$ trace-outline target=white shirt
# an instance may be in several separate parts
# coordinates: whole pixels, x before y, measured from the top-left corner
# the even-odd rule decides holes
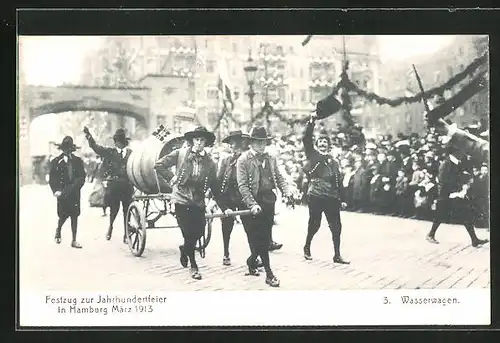
[[[126,148],[122,149],[116,148],[116,149],[120,155],[123,157],[121,158],[125,158],[127,151],[127,149]]]

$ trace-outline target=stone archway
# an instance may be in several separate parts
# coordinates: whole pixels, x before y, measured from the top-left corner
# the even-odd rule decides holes
[[[33,120],[45,114],[75,111],[106,111],[120,115],[133,117],[143,124],[148,129],[150,118],[149,102],[150,104],[150,88],[114,88],[75,86],[48,87],[44,86],[24,86],[19,91],[18,115],[19,123],[18,145],[19,153],[18,157],[20,173],[20,184],[26,184],[32,182],[32,174],[29,137],[29,129]]]

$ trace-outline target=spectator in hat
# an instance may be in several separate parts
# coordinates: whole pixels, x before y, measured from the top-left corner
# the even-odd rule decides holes
[[[81,189],[85,182],[86,176],[82,159],[72,153],[77,150],[77,146],[73,142],[73,138],[67,135],[57,147],[63,152],[58,156],[50,161],[49,185],[54,195],[57,199],[57,205],[58,223],[55,234],[55,243],[61,244],[61,233],[62,227],[69,217],[71,221],[71,228],[72,236],[71,247],[79,249],[83,247],[77,241],[78,218],[81,212],[80,207]]]
[[[396,198],[396,203],[397,205],[396,210],[396,214],[401,217],[408,216],[411,211],[412,202],[412,198],[409,193],[408,188],[409,181],[404,168],[398,170],[398,175],[396,178],[395,188]]]
[[[383,177],[380,173],[380,167],[378,164],[374,164],[371,168],[373,175],[370,181],[370,212],[377,214],[382,214],[384,202],[383,193],[383,186],[382,177]]]
[[[485,163],[483,163],[479,171],[478,175],[474,177],[474,180],[471,186],[470,191],[471,200],[474,204],[474,207],[476,211],[477,219],[477,227],[489,227],[489,215],[490,211],[489,206],[489,180],[488,165]]]
[[[110,210],[110,217],[109,224],[106,236],[107,241],[111,239],[113,231],[113,225],[120,208],[120,203],[122,207],[124,226],[123,242],[127,244],[126,228],[127,222],[126,217],[127,211],[132,199],[134,189],[132,184],[129,180],[127,175],[126,168],[127,162],[132,152],[128,147],[130,139],[127,137],[124,129],[118,129],[113,136],[114,147],[105,147],[97,144],[86,126],[84,129],[85,136],[88,141],[90,148],[98,155],[108,162],[108,167],[106,171],[105,179],[107,182],[107,192]]]
[[[175,166],[175,174],[171,180],[172,189],[172,198],[175,205],[175,214],[177,222],[183,236],[184,244],[179,246],[181,267],[187,268],[189,262],[191,277],[196,280],[202,279],[195,257],[196,242],[201,238],[205,229],[206,195],[209,189],[215,197],[215,202],[221,207],[219,196],[220,192],[216,182],[217,167],[205,149],[207,147],[212,147],[215,141],[215,135],[204,127],[201,126],[184,134],[184,138],[189,143],[188,147],[175,150],[159,159],[154,167],[161,176],[167,175],[171,167]]]
[[[372,175],[369,170],[364,167],[361,157],[356,159],[354,163],[353,186],[352,185],[353,191],[352,193],[353,209],[358,212],[361,212],[365,210],[369,202],[369,194],[370,186],[369,182],[371,179]]]

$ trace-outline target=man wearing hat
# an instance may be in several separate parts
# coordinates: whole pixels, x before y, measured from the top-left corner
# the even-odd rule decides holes
[[[325,213],[333,237],[334,253],[333,263],[349,264],[349,262],[343,259],[340,253],[340,240],[342,224],[341,225],[340,209],[346,207],[345,198],[341,181],[341,175],[338,163],[334,159],[329,153],[331,145],[329,137],[323,133],[316,139],[316,148],[313,143],[313,132],[315,123],[318,115],[313,113],[308,123],[303,137],[303,141],[307,162],[304,167],[304,171],[308,178],[309,182],[307,194],[308,198],[309,216],[307,237],[303,250],[305,259],[312,260],[311,251],[310,251],[312,239],[319,229],[323,212]]]
[[[215,135],[204,127],[198,127],[192,131],[185,133],[184,137],[188,143],[188,146],[180,148],[161,158],[156,162],[155,167],[160,176],[167,178],[171,167],[175,166],[175,174],[170,182],[173,189],[172,194],[172,199],[175,206],[175,215],[185,243],[179,247],[180,253],[180,263],[186,269],[190,263],[190,272],[193,279],[198,280],[202,279],[195,257],[195,250],[196,242],[202,237],[205,227],[206,193],[210,189],[215,197],[216,203],[221,207],[217,200],[219,192],[216,186],[216,179],[217,167],[209,154],[205,151],[205,147],[212,147],[215,141]]]
[[[437,201],[434,220],[431,229],[426,238],[430,242],[436,244],[440,243],[435,238],[436,231],[442,222],[447,222],[452,213],[456,215],[456,219],[465,227],[471,239],[472,247],[478,247],[487,243],[488,239],[479,239],[476,235],[474,227],[474,214],[473,207],[468,192],[470,186],[469,179],[472,177],[467,172],[466,160],[467,156],[450,141],[447,146],[447,158],[443,163],[439,170],[439,196]]]
[[[275,208],[277,197],[273,190],[279,188],[283,196],[289,200],[292,198],[285,181],[278,168],[276,158],[264,152],[272,139],[264,127],[253,127],[249,135],[250,149],[242,153],[236,163],[238,187],[245,207],[251,210],[253,216],[245,216],[241,218],[246,233],[251,247],[251,254],[247,260],[248,274],[258,276],[256,260],[260,255],[266,274],[266,283],[272,287],[278,287],[280,283],[271,270],[269,254],[269,242],[272,238],[272,228],[274,224]]]
[[[241,156],[242,152],[248,150],[248,135],[242,133],[240,130],[230,132],[228,136],[221,141],[231,146],[231,154],[226,156],[220,160],[217,175],[217,179],[219,191],[219,205],[221,210],[228,214],[236,210],[241,210],[246,208],[242,200],[238,187],[236,172],[236,165],[237,159]],[[224,250],[223,265],[229,266],[231,263],[229,251],[229,243],[231,234],[234,226],[235,218],[231,216],[221,219]],[[263,264],[259,261],[256,265],[260,266]],[[250,251],[252,249],[250,244]]]
[[[58,147],[62,152],[59,156],[53,159],[50,164],[49,181],[50,188],[57,199],[57,212],[59,219],[55,235],[55,240],[58,245],[61,241],[61,228],[69,216],[71,222],[72,240],[71,247],[76,248],[83,248],[76,240],[78,223],[78,217],[80,214],[80,207],[81,189],[84,185],[86,176],[82,159],[72,153],[78,148],[74,145],[72,137],[66,136]]]
[[[129,206],[132,200],[133,192],[133,186],[129,180],[126,171],[126,166],[128,159],[131,154],[132,150],[127,147],[130,139],[126,135],[124,129],[118,129],[113,136],[115,147],[104,147],[96,143],[86,126],[84,129],[85,136],[88,141],[90,146],[94,152],[108,162],[106,173],[104,178],[107,183],[107,192],[110,210],[110,218],[108,230],[106,236],[107,241],[111,239],[113,230],[113,225],[120,208],[120,202],[122,207],[124,222],[124,228],[123,243],[127,242],[125,227],[126,225],[126,214]]]

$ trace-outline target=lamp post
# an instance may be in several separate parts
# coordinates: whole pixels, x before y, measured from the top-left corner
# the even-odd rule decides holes
[[[254,105],[254,98],[256,94],[254,90],[255,79],[257,70],[257,67],[254,61],[251,56],[251,49],[249,49],[249,56],[247,60],[247,64],[244,68],[245,74],[249,88],[249,91],[245,94],[249,96],[250,106],[250,125],[254,124],[253,123],[254,117],[253,109]]]

